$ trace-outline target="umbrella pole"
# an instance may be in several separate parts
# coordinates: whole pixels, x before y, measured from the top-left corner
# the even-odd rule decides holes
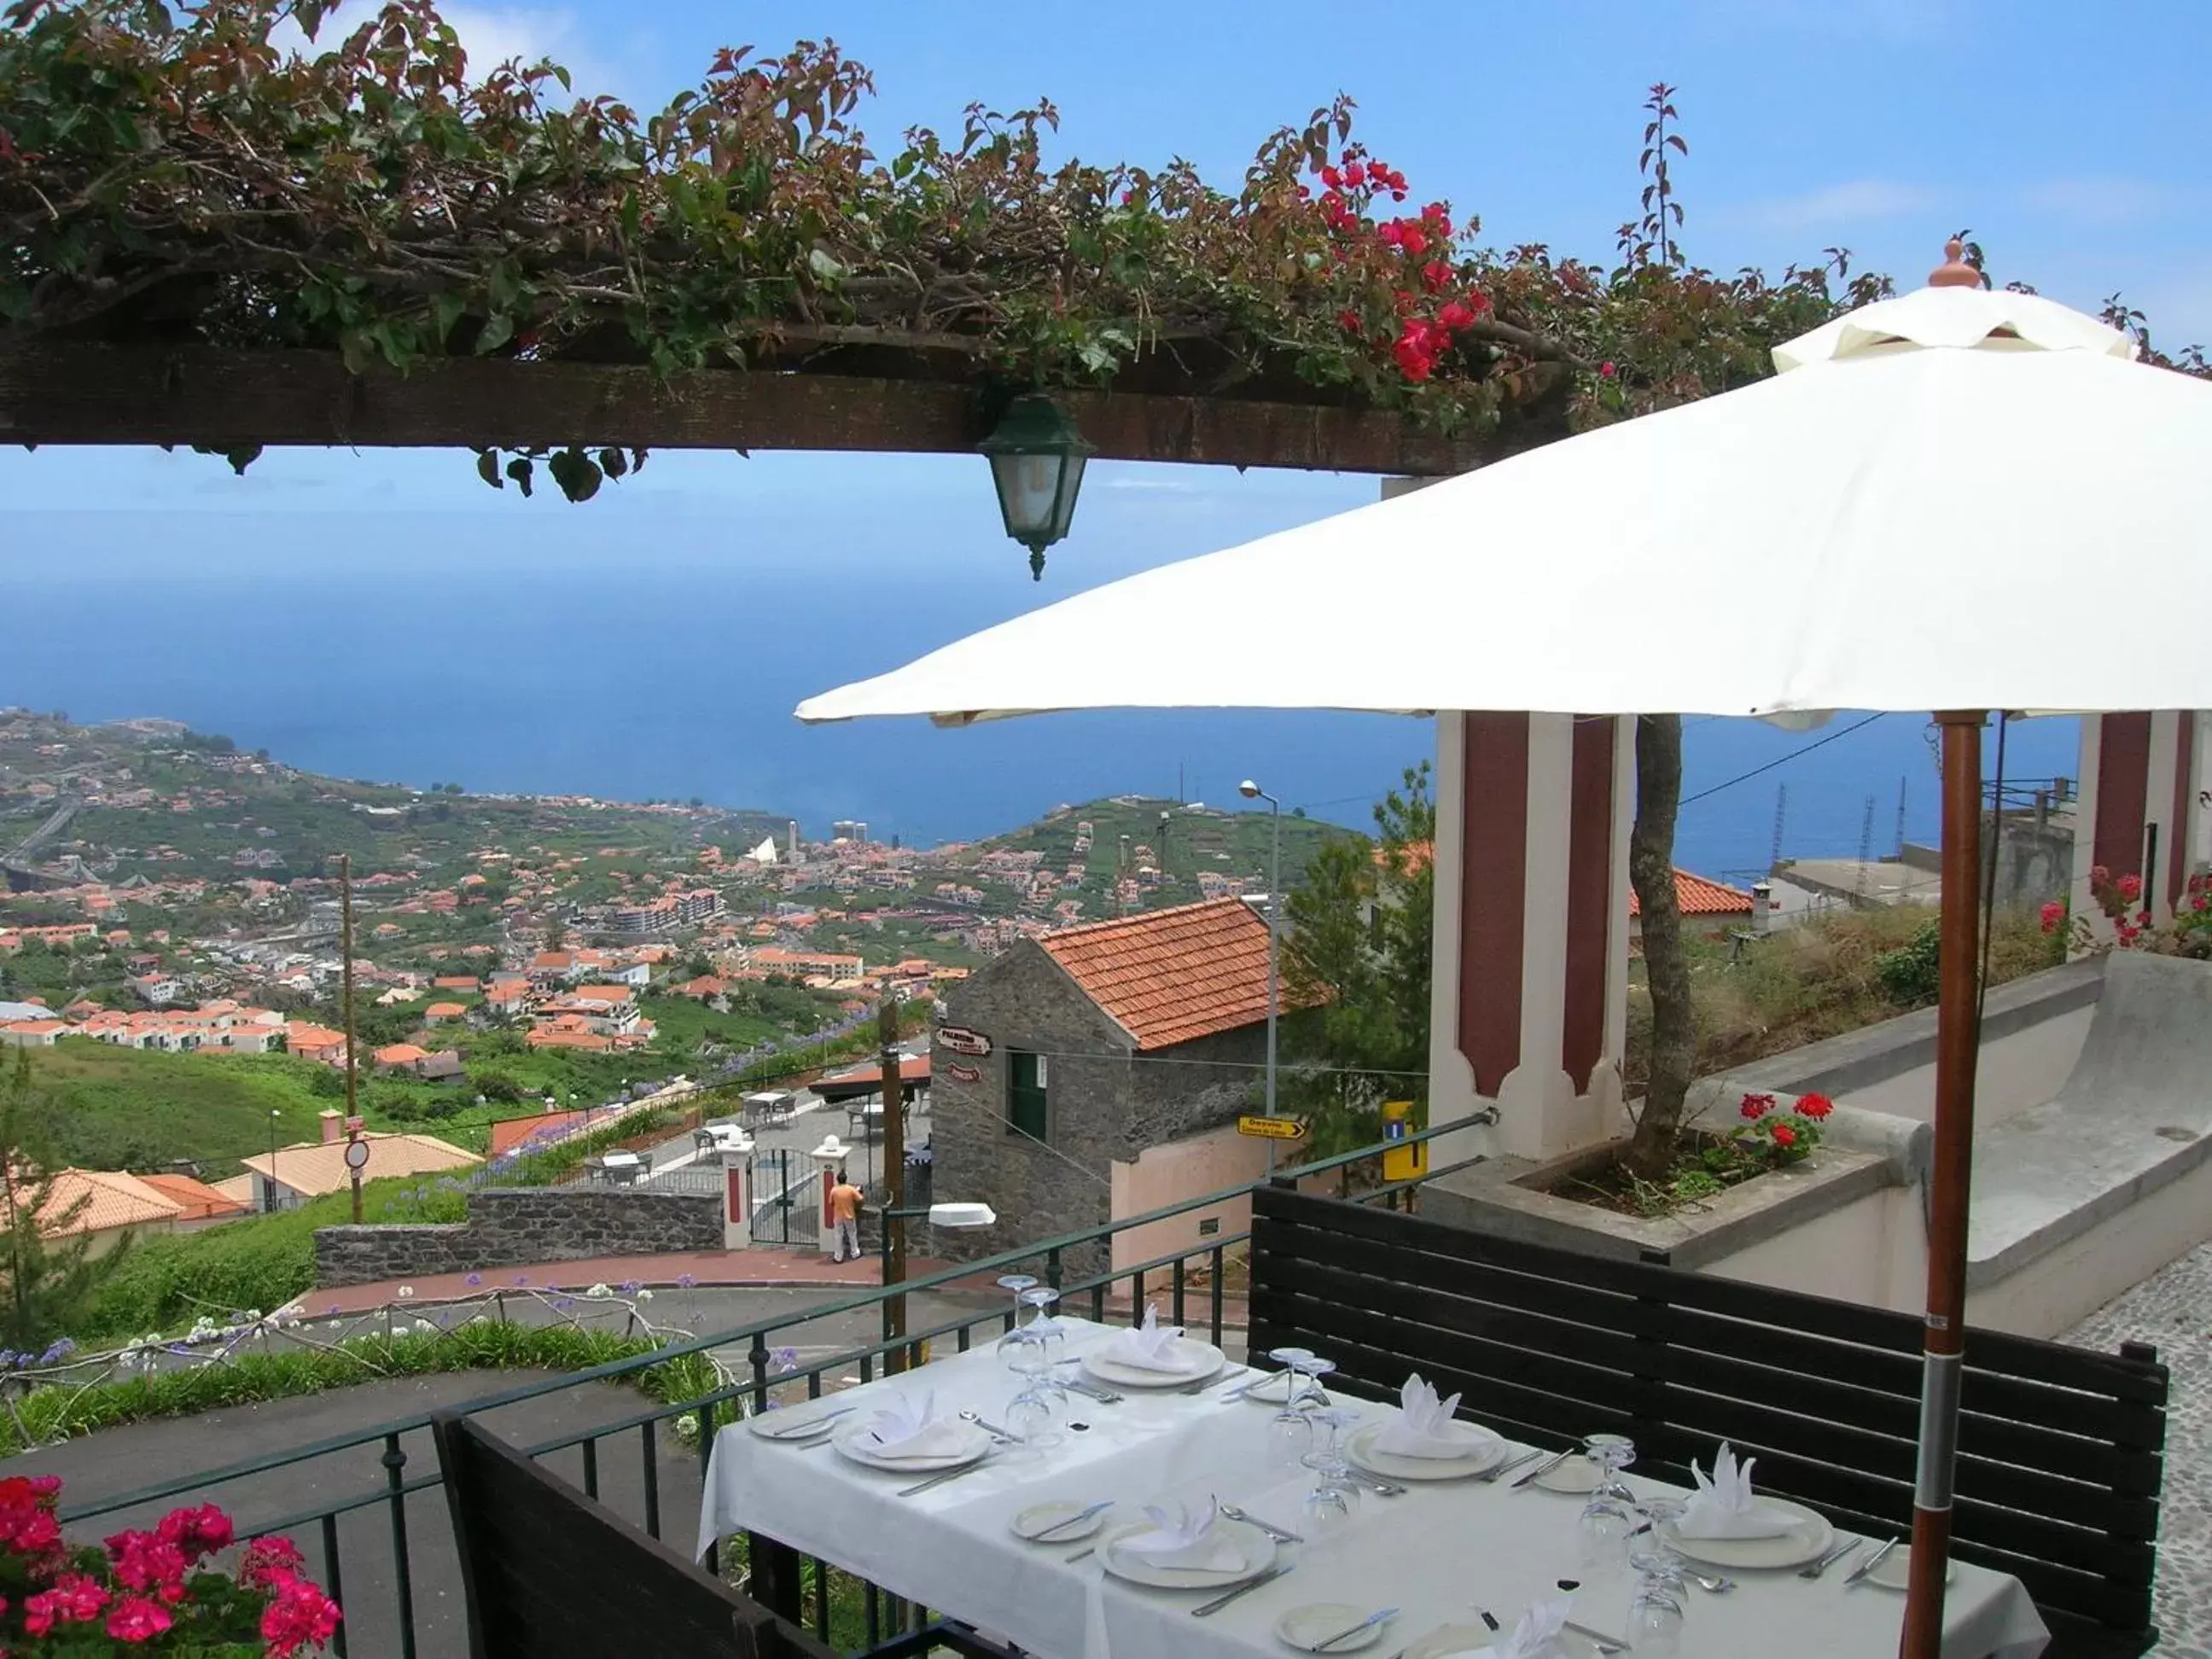
[[[1908,1589],[1900,1650],[1901,1659],[1938,1659],[1942,1644],[1964,1330],[1968,1211],[1979,1012],[1978,980],[1982,796],[1980,757],[1984,711],[1952,711],[1935,716],[1942,732],[1942,834],[1941,943],[1933,1174],[1929,1206],[1923,1383]]]

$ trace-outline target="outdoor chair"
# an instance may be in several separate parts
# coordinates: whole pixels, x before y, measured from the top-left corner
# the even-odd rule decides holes
[[[599,1659],[610,1653],[684,1656],[684,1659],[834,1659],[835,1651],[612,1513],[464,1415],[447,1412],[433,1419],[433,1428],[457,1545],[465,1596],[470,1659]]]

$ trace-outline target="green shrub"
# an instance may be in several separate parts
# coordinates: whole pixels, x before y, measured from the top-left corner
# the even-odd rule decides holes
[[[185,1415],[264,1401],[301,1396],[391,1376],[477,1370],[580,1370],[653,1351],[653,1340],[563,1326],[533,1328],[479,1318],[443,1331],[363,1336],[335,1347],[254,1353],[88,1386],[58,1384],[37,1389],[16,1400],[13,1414],[0,1420],[0,1455],[13,1455],[33,1446],[154,1418]],[[690,1355],[634,1373],[628,1380],[652,1399],[668,1404],[698,1397],[719,1386],[712,1369],[702,1355]]]
[[[1936,1000],[1939,991],[1941,927],[1939,921],[1930,920],[1919,927],[1904,945],[1880,955],[1875,961],[1875,974],[1893,1001],[1904,1007],[1916,1007]]]
[[[313,1234],[316,1229],[350,1222],[350,1195],[341,1192],[289,1210],[189,1233],[154,1237],[139,1241],[100,1285],[83,1328],[71,1333],[79,1340],[134,1337],[187,1326],[203,1314],[222,1317],[250,1309],[270,1313],[311,1289],[314,1283]],[[427,1176],[415,1182],[396,1177],[364,1183],[364,1219],[380,1222],[456,1221],[465,1218],[465,1194]]]

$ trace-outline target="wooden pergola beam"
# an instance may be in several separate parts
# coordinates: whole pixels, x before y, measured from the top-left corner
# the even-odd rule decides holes
[[[47,445],[519,447],[579,441],[636,447],[971,453],[988,428],[988,414],[972,388],[961,383],[804,373],[702,371],[661,380],[642,367],[500,359],[444,359],[403,374],[380,368],[356,376],[334,353],[43,342],[0,347],[0,442]],[[1430,476],[1460,472],[1534,442],[1534,437],[1450,439],[1420,431],[1397,411],[1213,398],[1073,391],[1055,394],[1103,459]]]

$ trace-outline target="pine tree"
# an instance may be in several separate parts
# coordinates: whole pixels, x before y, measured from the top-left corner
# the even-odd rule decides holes
[[[15,1353],[31,1357],[46,1350],[81,1320],[95,1291],[125,1254],[129,1241],[100,1256],[90,1255],[91,1235],[64,1231],[81,1217],[91,1197],[88,1192],[56,1207],[53,1180],[63,1166],[46,1132],[43,1100],[33,1087],[28,1052],[21,1048],[0,1087],[0,1222],[5,1227],[4,1298],[0,1298],[0,1342]]]

